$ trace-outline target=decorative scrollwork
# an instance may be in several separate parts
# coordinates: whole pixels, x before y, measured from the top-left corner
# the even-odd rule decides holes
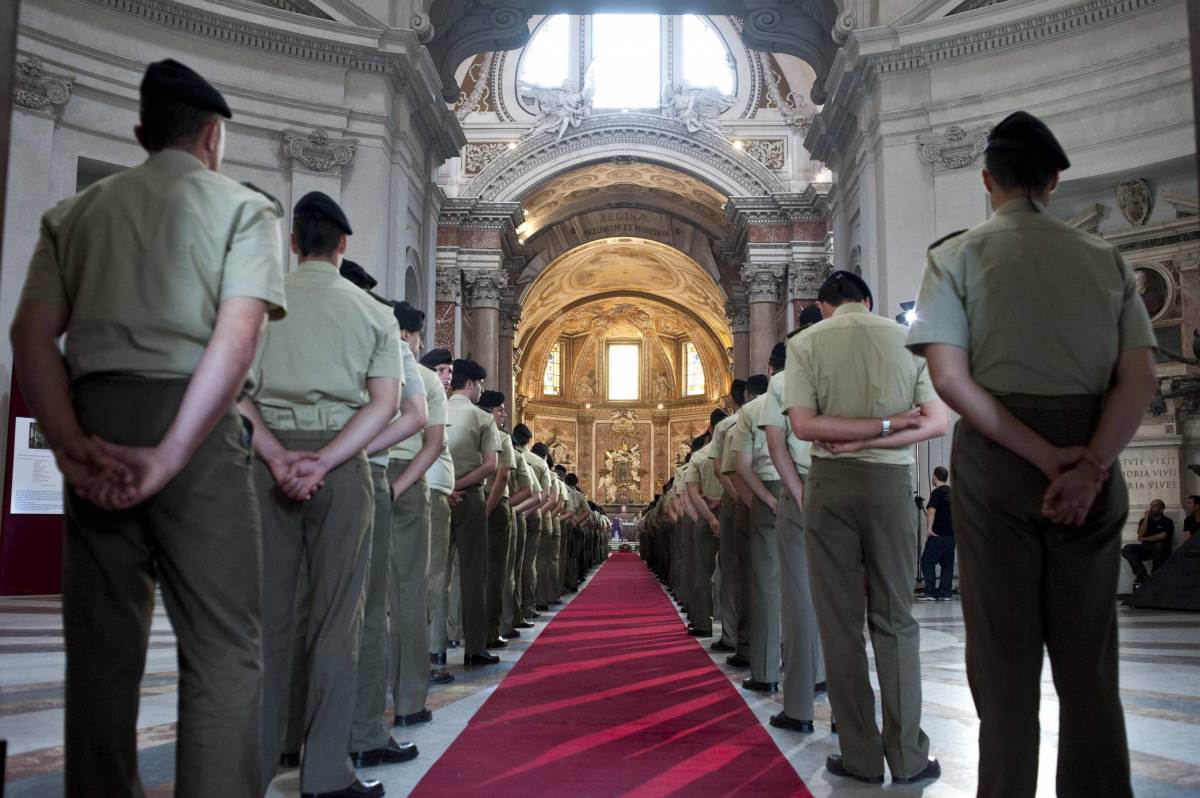
[[[957,125],[952,125],[942,134],[918,135],[918,154],[921,160],[929,163],[940,164],[950,169],[956,169],[968,167],[984,152],[992,125],[987,125],[969,130]]]
[[[358,139],[331,139],[327,133],[320,129],[315,129],[309,133],[290,131],[283,131],[283,148],[285,156],[310,170],[318,172],[335,172],[354,161]]]
[[[45,76],[44,66],[40,60],[32,56],[18,63],[13,99],[17,106],[33,110],[47,110],[64,104],[71,98],[72,84]]]

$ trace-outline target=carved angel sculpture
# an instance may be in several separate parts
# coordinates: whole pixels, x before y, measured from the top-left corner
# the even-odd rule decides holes
[[[537,86],[523,82],[517,83],[521,99],[535,104],[541,117],[527,135],[532,136],[545,132],[556,132],[556,138],[561,139],[570,128],[579,126],[591,112],[594,87],[590,80],[580,92],[573,80],[565,80],[560,88],[549,88]]]
[[[665,92],[662,107],[664,115],[680,123],[690,132],[694,133],[702,130],[721,137],[725,136],[717,119],[733,105],[734,98],[723,94],[713,88],[693,88],[684,80],[678,87],[668,86]]]

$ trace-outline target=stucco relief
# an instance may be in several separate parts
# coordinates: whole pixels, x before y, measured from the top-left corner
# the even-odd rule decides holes
[[[13,98],[13,102],[20,107],[36,111],[55,110],[67,103],[72,93],[72,83],[46,76],[44,64],[37,58],[32,56],[17,63]]]
[[[636,411],[616,411],[608,421],[597,421],[594,426],[593,468],[595,492],[604,502],[635,504],[649,501],[654,492],[651,471],[653,432],[651,423],[639,417]]]

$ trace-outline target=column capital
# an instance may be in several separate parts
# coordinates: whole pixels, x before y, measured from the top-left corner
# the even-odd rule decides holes
[[[462,300],[462,280],[460,270],[455,266],[439,266],[436,271],[436,301],[460,304]]]
[[[787,300],[806,300],[815,298],[822,283],[832,270],[832,264],[825,258],[803,260],[790,265],[788,271]]]
[[[465,289],[465,305],[469,308],[486,308],[499,309],[501,302],[501,294],[507,283],[507,275],[501,267],[496,269],[467,269],[462,272]]]
[[[780,287],[787,270],[786,263],[763,264],[745,263],[740,272],[741,281],[750,304],[765,303],[778,303],[780,299]]]
[[[730,324],[732,334],[748,333],[750,329],[750,325],[749,308],[744,299],[740,301],[731,300],[726,303],[725,308],[726,314]]]
[[[57,79],[47,75],[43,63],[36,57],[30,56],[16,64],[16,71],[13,90],[12,101],[16,106],[30,110],[56,114],[60,112],[72,95],[73,86],[70,81]]]

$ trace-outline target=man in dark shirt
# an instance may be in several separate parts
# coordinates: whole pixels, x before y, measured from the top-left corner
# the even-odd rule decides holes
[[[1184,521],[1185,542],[1193,535],[1200,526],[1200,495],[1191,495],[1185,500],[1185,504],[1188,514]]]
[[[1164,515],[1165,503],[1158,499],[1154,499],[1139,522],[1137,530],[1138,543],[1126,544],[1121,551],[1122,556],[1130,565],[1135,577],[1135,585],[1146,581],[1149,577],[1144,565],[1144,560],[1152,560],[1155,571],[1170,556],[1174,525],[1173,521]]]
[[[949,475],[945,467],[939,466],[933,470],[932,480],[934,487],[926,506],[927,527],[930,533],[921,556],[921,564],[925,587],[923,596],[918,597],[918,601],[937,601],[950,600],[952,593],[955,549],[950,502],[951,492],[947,482]],[[935,572],[940,565],[940,583],[935,584]]]

